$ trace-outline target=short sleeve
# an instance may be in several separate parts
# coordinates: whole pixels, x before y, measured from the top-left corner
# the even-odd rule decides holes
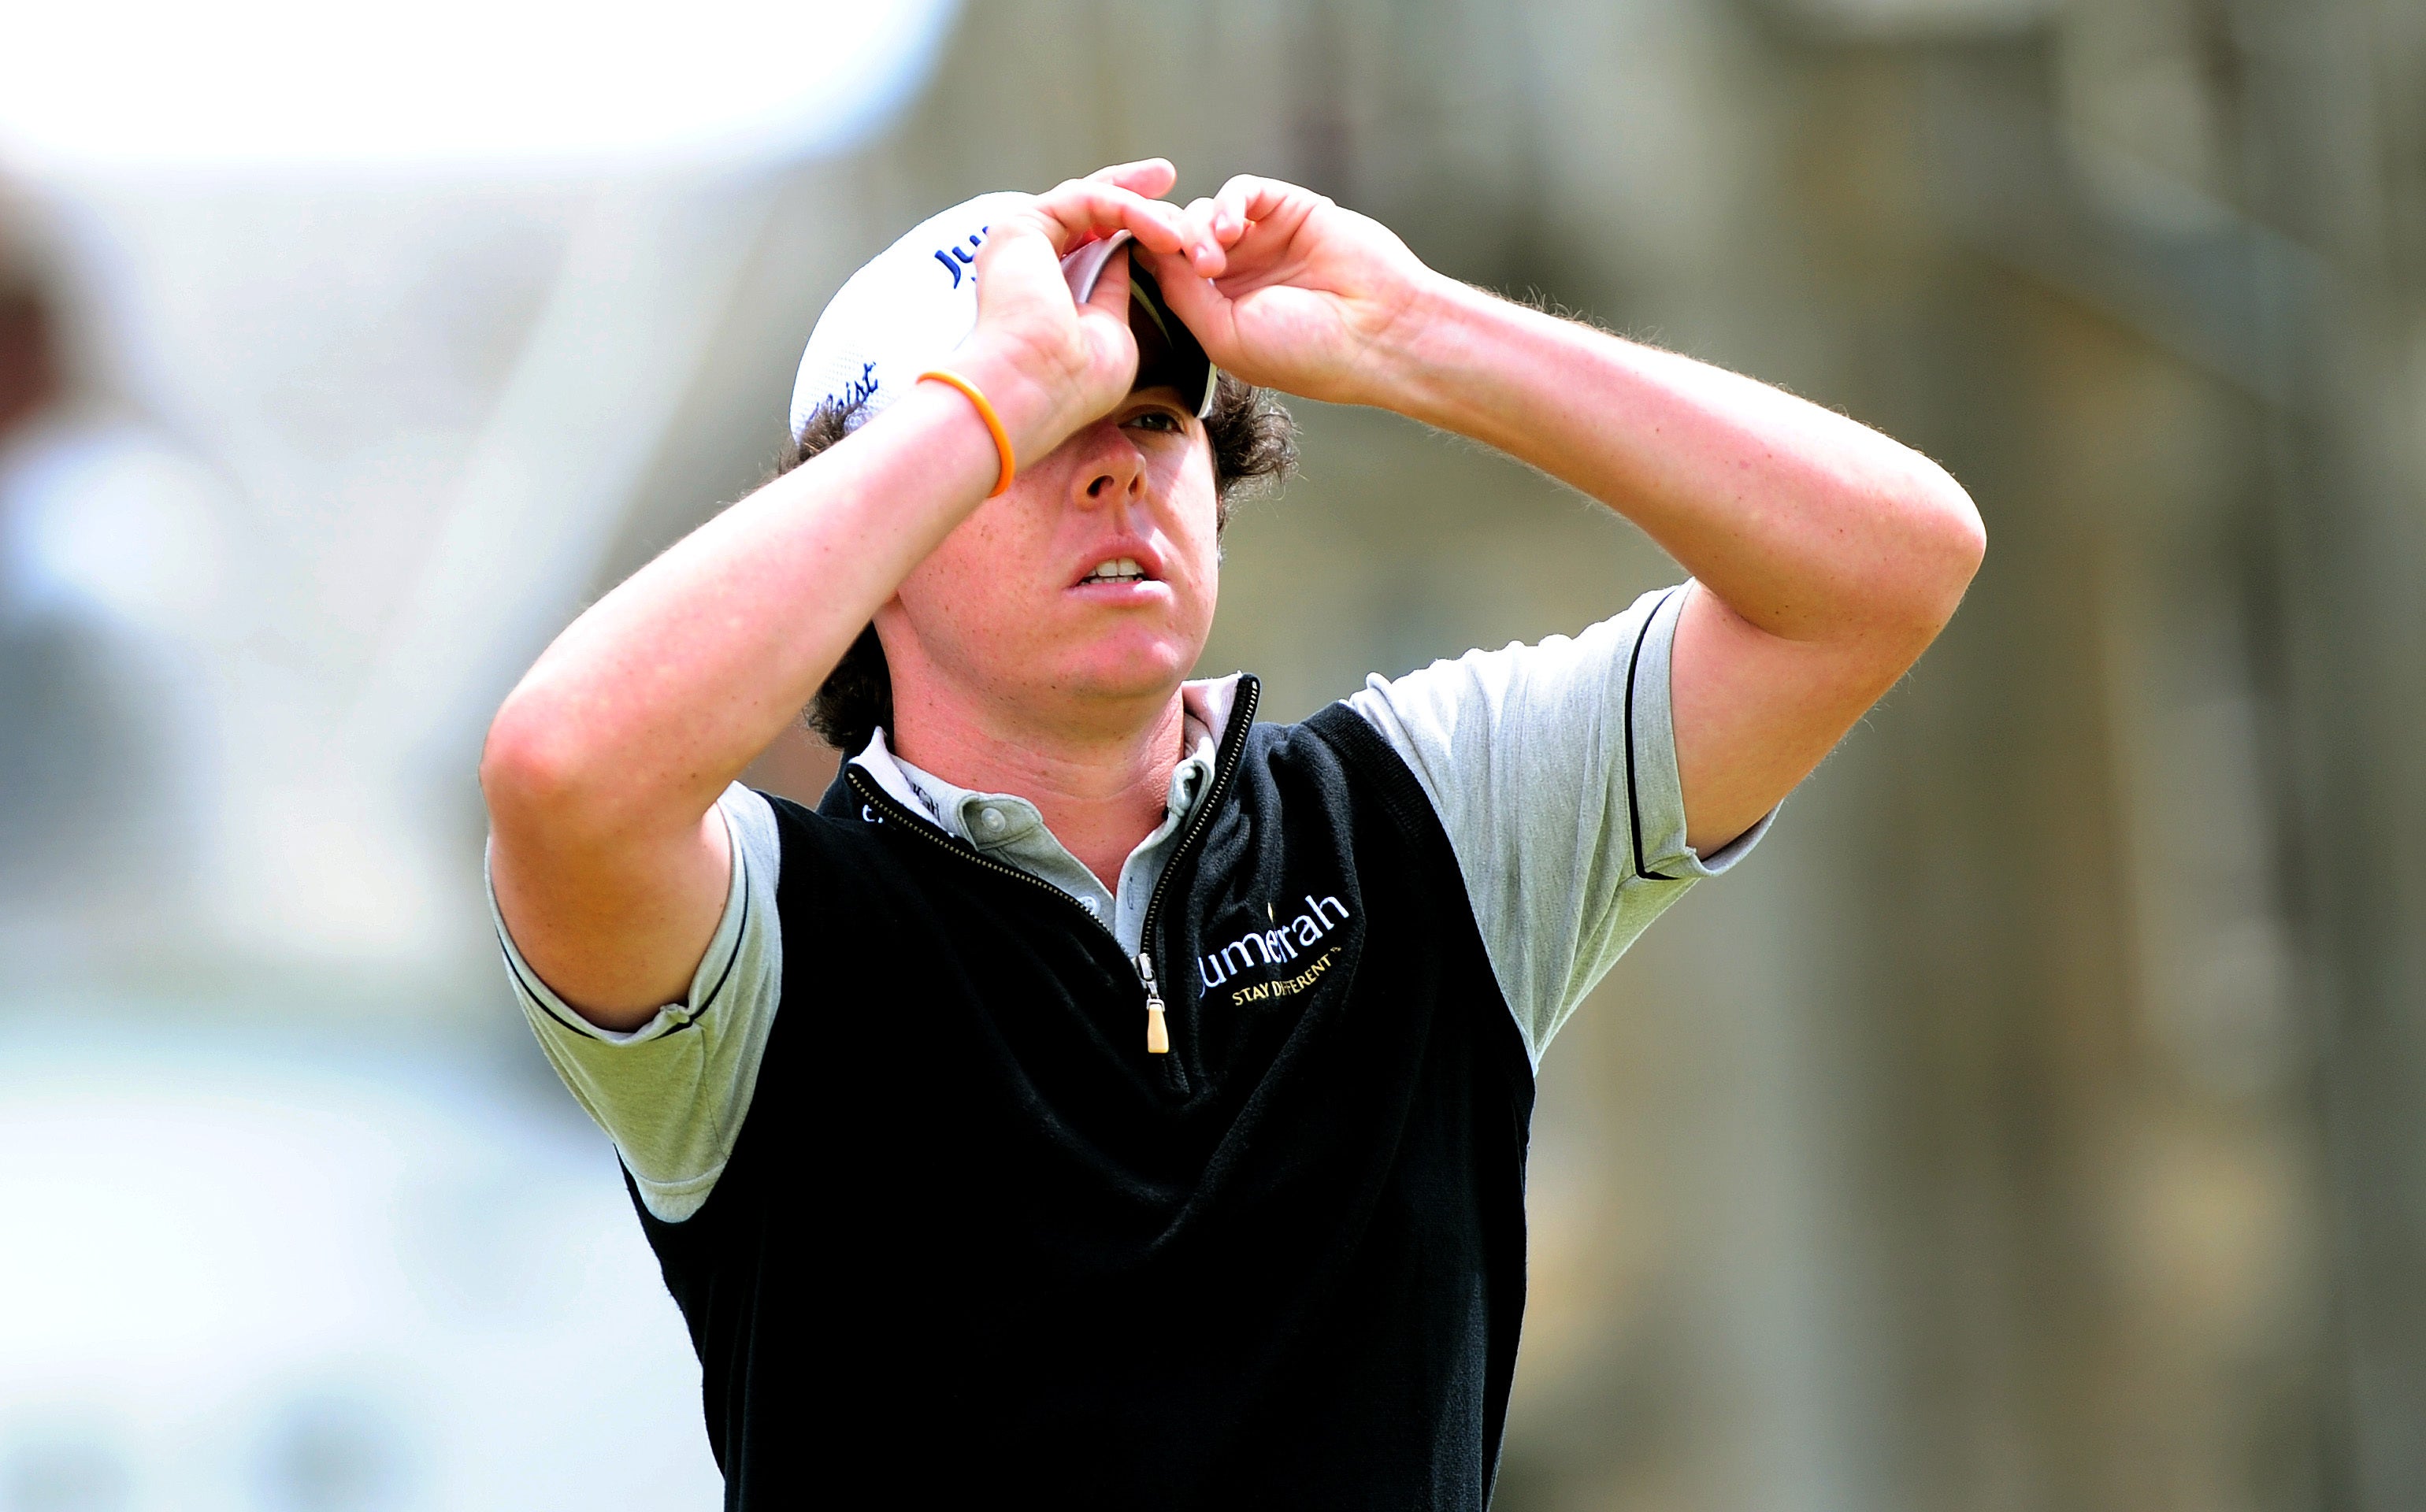
[[[1671,716],[1670,664],[1674,630],[1690,585],[1645,595],[1625,612],[1578,634],[1441,662],[1394,681],[1376,676],[1348,701],[1404,759],[1430,797],[1458,861],[1495,974],[1536,1064],[1554,1033],[1645,927],[1696,881],[1726,870],[1758,843],[1770,818],[1711,858],[1698,857],[1690,846]]]
[[[762,795],[736,783],[717,805],[731,838],[732,869],[725,908],[683,1003],[668,1005],[639,1029],[620,1034],[594,1027],[560,1000],[525,961],[508,931],[490,884],[492,916],[516,996],[551,1064],[582,1106],[614,1141],[650,1212],[663,1221],[681,1222],[704,1205],[729,1158],[751,1102],[782,989],[783,943],[776,897],[781,861],[780,840],[770,804]]]

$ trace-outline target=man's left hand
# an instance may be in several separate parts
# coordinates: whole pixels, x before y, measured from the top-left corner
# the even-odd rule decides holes
[[[1249,383],[1334,403],[1386,404],[1397,386],[1397,361],[1421,323],[1426,292],[1439,279],[1385,226],[1312,191],[1275,180],[1242,175],[1230,181],[1217,196],[1189,204],[1187,215],[1208,231],[1224,254],[1221,266],[1202,272],[1182,254],[1150,254],[1152,269],[1168,301],[1217,365]]]

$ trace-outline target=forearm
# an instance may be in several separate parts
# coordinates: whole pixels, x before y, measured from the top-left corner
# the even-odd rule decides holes
[[[1788,641],[1889,640],[1919,650],[1950,615],[1980,556],[1980,520],[1964,491],[1930,459],[1851,420],[1736,374],[1624,340],[1441,280],[1429,284],[1385,362],[1387,407],[1496,446],[1595,497],[1638,524],[1749,625]]]
[[[551,831],[552,846],[629,843],[639,830],[681,831],[694,827],[726,785],[794,717],[910,570],[995,486],[998,461],[989,435],[966,397],[938,383],[920,384],[859,433],[721,512],[600,600],[557,639],[509,697],[493,727],[481,776],[501,829],[525,817]],[[1018,415],[1023,386],[1008,374],[987,373],[994,392]]]

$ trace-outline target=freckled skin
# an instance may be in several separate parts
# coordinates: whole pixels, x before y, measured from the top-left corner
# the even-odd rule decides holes
[[[1924,650],[1953,612],[1985,548],[1977,509],[1942,468],[1885,437],[1753,380],[1498,300],[1427,268],[1388,229],[1299,186],[1246,175],[1184,208],[1163,201],[1176,169],[1154,158],[1063,184],[993,224],[978,253],[978,325],[951,361],[995,409],[1021,466],[1000,500],[994,432],[950,387],[922,382],[842,444],[720,513],[591,607],[553,644],[501,708],[481,760],[498,909],[529,965],[593,1024],[626,1031],[683,994],[719,923],[732,871],[718,795],[805,704],[873,616],[893,668],[896,748],[905,759],[962,786],[1026,795],[1079,861],[1107,878],[1162,817],[1185,728],[1179,685],[1206,641],[1218,586],[1213,476],[1203,433],[1171,394],[1137,395],[1124,267],[1073,302],[1061,261],[1084,241],[1125,231],[1173,313],[1222,371],[1261,389],[1389,410],[1510,454],[1604,503],[1646,532],[1694,578],[1678,612],[1670,668],[1677,769],[1692,847],[1725,845],[1771,810]],[[1146,559],[1157,582],[1078,584],[1090,567],[1123,555]]]
[[[1019,473],[1011,491],[981,505],[911,572],[875,620],[899,684],[930,682],[959,696],[1029,711],[1058,710],[1082,723],[1108,706],[1127,708],[1169,699],[1172,687],[1192,668],[1209,634],[1218,593],[1217,499],[1209,443],[1203,427],[1168,389],[1140,393]],[[1156,582],[1140,587],[1073,588],[1076,579],[1108,558],[1140,554],[1123,542],[1143,541]]]

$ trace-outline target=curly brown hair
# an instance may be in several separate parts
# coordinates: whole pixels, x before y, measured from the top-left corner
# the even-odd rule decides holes
[[[1296,426],[1289,412],[1270,394],[1222,372],[1218,378],[1213,404],[1204,422],[1211,450],[1217,491],[1217,532],[1226,528],[1233,498],[1244,488],[1285,481],[1296,464]],[[865,627],[803,711],[803,723],[846,755],[863,749],[878,727],[893,723],[891,671],[873,623]],[[823,405],[809,418],[775,473],[779,476],[808,461],[847,436],[865,419],[863,399],[848,406]]]

